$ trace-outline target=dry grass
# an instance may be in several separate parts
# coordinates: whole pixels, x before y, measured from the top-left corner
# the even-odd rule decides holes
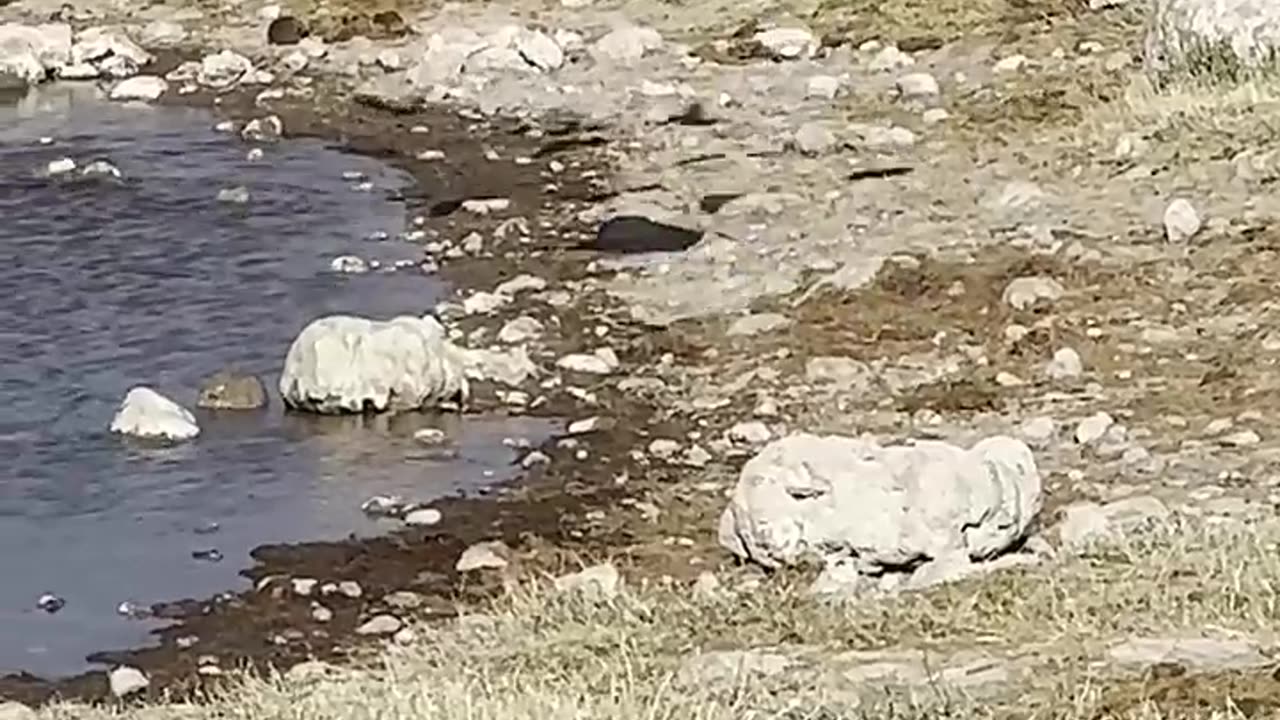
[[[1141,695],[1149,687],[1087,666],[1107,640],[1132,634],[1267,632],[1280,618],[1280,602],[1274,582],[1280,571],[1276,550],[1280,527],[1227,530],[1176,523],[1140,540],[1097,548],[1089,556],[900,597],[830,606],[806,598],[795,577],[775,578],[756,589],[716,599],[696,599],[686,589],[639,586],[604,604],[546,593],[530,585],[512,592],[482,614],[447,626],[419,626],[420,641],[368,658],[364,666],[305,680],[283,677],[242,680],[201,704],[117,710],[63,706],[41,711],[43,718],[200,718],[305,719],[416,718],[519,720],[616,718],[621,720],[751,718],[936,717],[942,703],[951,717],[1175,717],[1186,703],[1167,703],[1171,713],[1163,714]],[[680,670],[691,653],[719,649],[776,648],[822,666],[841,651],[891,645],[934,648],[1037,648],[1057,668],[1004,689],[1000,700],[978,703],[940,687],[912,696],[879,694],[858,704],[846,684],[833,686],[831,673],[803,673],[756,682],[684,683]],[[1219,691],[1241,677],[1224,677],[1219,683],[1198,681],[1201,693],[1227,714],[1231,700]],[[1265,701],[1280,709],[1280,682]]]

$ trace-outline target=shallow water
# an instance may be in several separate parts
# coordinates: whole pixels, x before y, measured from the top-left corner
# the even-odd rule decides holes
[[[393,492],[420,500],[510,477],[513,456],[500,442],[507,436],[542,437],[550,429],[545,422],[402,417],[395,421],[309,418],[283,414],[274,387],[288,344],[306,322],[324,313],[347,312],[379,317],[424,312],[434,305],[442,286],[415,270],[342,277],[327,270],[332,256],[350,253],[391,261],[419,256],[409,243],[370,241],[370,234],[401,232],[405,208],[387,197],[410,178],[380,163],[301,140],[265,146],[265,159],[247,162],[244,142],[213,130],[213,119],[201,111],[108,105],[88,92],[54,88],[0,105],[0,457],[0,674],[23,670],[50,677],[88,670],[87,653],[144,645],[155,622],[124,619],[114,609],[125,599],[143,604],[243,588],[249,550],[263,543],[338,538],[392,527],[364,517],[358,505],[371,494]],[[114,410],[130,386],[148,384],[191,408],[201,379],[230,364],[260,374],[273,393],[271,408],[259,413],[197,413],[204,434],[195,442],[168,449],[148,449],[105,432]],[[39,175],[48,162],[66,156],[81,164],[107,158],[125,174],[123,182],[51,179]],[[460,458],[441,462],[412,441],[413,430],[442,423],[459,442]],[[243,207],[217,202],[220,188],[248,186],[252,200]],[[43,592],[54,592],[68,601],[60,612],[48,615],[34,606]],[[222,562],[194,560],[191,552],[212,547],[223,553]],[[376,187],[362,192],[343,173],[362,172]],[[213,522],[220,527],[214,534],[196,533]]]

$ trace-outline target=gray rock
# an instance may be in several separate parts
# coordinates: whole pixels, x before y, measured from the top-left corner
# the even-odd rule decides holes
[[[201,85],[216,89],[223,89],[228,88],[238,83],[254,70],[252,62],[244,56],[229,50],[224,50],[217,53],[208,55],[201,60],[195,79]]]
[[[523,292],[530,291],[540,291],[546,289],[548,283],[544,279],[536,276],[523,274],[499,284],[495,289],[495,293],[506,296],[514,297]]]
[[[1108,413],[1100,411],[1080,421],[1077,426],[1074,435],[1076,442],[1081,445],[1091,445],[1102,439],[1115,422]]]
[[[1249,638],[1221,639],[1198,637],[1132,638],[1112,645],[1107,651],[1107,659],[1116,664],[1138,668],[1145,668],[1164,663],[1177,663],[1191,670],[1203,672],[1241,670],[1270,665],[1272,661],[1262,651],[1260,643]]]
[[[528,316],[521,316],[506,323],[500,330],[498,334],[499,341],[510,344],[517,344],[529,341],[540,337],[545,329],[543,324],[535,318]]]
[[[455,401],[464,402],[470,397],[465,354],[448,341],[444,328],[432,317],[401,316],[385,322],[342,315],[319,318],[307,326],[290,346],[279,383],[281,398],[292,409],[328,414],[396,410],[415,410]]]
[[[61,24],[30,26],[15,24],[0,24],[0,88],[23,88],[43,82],[51,72],[58,72],[69,62],[71,46],[71,30],[69,26]]]
[[[80,170],[81,177],[109,177],[117,179],[122,178],[122,172],[110,162],[99,160],[90,163]]]
[[[993,557],[1021,538],[1043,503],[1041,478],[1030,449],[1022,442],[1006,436],[989,437],[967,450],[939,441],[920,441],[908,446],[881,446],[867,439],[799,434],[771,443],[744,466],[728,507],[720,518],[720,544],[734,554],[769,567],[792,564],[813,551],[828,559],[851,558],[867,571],[910,568],[945,555],[963,553],[975,561]]]
[[[835,77],[826,75],[818,75],[810,78],[807,83],[806,88],[806,97],[811,98],[819,98],[829,100],[834,99],[839,93],[841,84],[839,79]]]
[[[430,526],[439,524],[443,518],[442,514],[439,510],[432,508],[419,508],[406,513],[403,518],[403,522],[407,525],[414,526]]]
[[[217,200],[222,203],[243,205],[248,203],[250,199],[250,194],[247,188],[240,186],[220,190],[217,196]]]
[[[382,600],[387,606],[402,610],[412,610],[420,607],[424,604],[424,599],[422,595],[409,591],[395,591],[385,596]]]
[[[1063,286],[1052,278],[1036,276],[1016,278],[1007,285],[1003,293],[1002,298],[1005,303],[1017,310],[1027,310],[1039,302],[1051,303],[1061,298],[1065,292]]]
[[[458,559],[455,568],[458,572],[469,572],[487,569],[503,569],[509,566],[510,549],[502,541],[489,541],[475,544],[467,548]]]
[[[542,32],[535,30],[525,30],[515,37],[515,48],[523,60],[538,69],[547,72],[559,69],[564,63],[564,51],[555,41]]]
[[[592,53],[598,60],[621,65],[629,65],[638,61],[648,53],[663,48],[663,37],[655,30],[643,27],[629,26],[612,30],[594,43]]]
[[[790,325],[790,319],[783,315],[775,313],[760,313],[737,317],[727,330],[727,335],[736,337],[745,336],[751,336],[776,330]]]
[[[748,421],[735,424],[727,431],[727,435],[731,442],[743,445],[761,445],[770,441],[773,437],[773,433],[764,422],[756,421]]]
[[[932,74],[925,72],[916,72],[901,76],[895,84],[900,97],[905,100],[926,101],[932,101],[937,99],[941,93],[939,85],[936,79]]]
[[[526,347],[521,346],[507,350],[494,350],[478,349],[460,350],[465,374],[470,379],[479,381],[496,382],[512,387],[520,386],[530,378],[539,374],[540,370],[530,357]]]
[[[852,358],[836,356],[813,357],[805,365],[805,377],[807,381],[815,383],[829,383],[839,385],[847,389],[865,391],[871,387],[875,379],[875,374],[867,364]]]
[[[1163,222],[1166,239],[1172,243],[1186,242],[1199,233],[1203,226],[1202,220],[1196,210],[1189,201],[1180,198],[1171,202],[1166,209],[1163,216]]]
[[[1018,431],[1019,436],[1032,445],[1042,446],[1052,439],[1057,431],[1057,425],[1052,418],[1043,416],[1029,419],[1022,424]]]
[[[401,620],[391,615],[382,614],[373,617],[356,628],[355,632],[359,635],[367,636],[376,635],[391,635],[402,629],[403,625]]]
[[[1078,378],[1083,374],[1083,362],[1078,353],[1070,348],[1061,348],[1054,353],[1052,358],[1045,366],[1045,375],[1053,380],[1064,380]]]
[[[266,142],[273,142],[280,139],[283,134],[283,123],[277,115],[271,115],[250,120],[241,131],[241,136],[245,141]]]
[[[139,40],[145,46],[153,48],[171,48],[182,44],[188,37],[187,31],[179,24],[163,20],[156,20],[145,25],[139,32]]]
[[[24,704],[14,701],[0,702],[0,720],[36,720],[37,716],[36,712]]]
[[[254,375],[241,373],[230,370],[223,370],[209,377],[202,383],[197,401],[197,407],[212,409],[239,410],[259,409],[266,406],[268,401],[265,387],[260,379]]]
[[[818,39],[809,28],[799,27],[781,27],[762,31],[755,34],[754,38],[773,58],[783,60],[806,59],[813,57],[819,46]]]
[[[556,366],[564,370],[587,374],[606,375],[615,372],[618,368],[620,363],[616,355],[609,348],[602,348],[591,354],[576,353],[563,356],[557,361]]]
[[[116,28],[92,27],[79,32],[71,49],[70,64],[92,64],[111,77],[126,77],[137,73],[138,68],[145,66],[154,59],[152,55],[134,42],[125,32]]]
[[[816,122],[805,122],[794,134],[791,141],[793,146],[803,154],[814,156],[822,155],[827,153],[837,146],[838,140],[835,134],[823,124]]]
[[[143,672],[135,668],[127,666],[121,666],[112,670],[108,676],[110,690],[115,697],[120,698],[142,691],[149,687],[150,681]]]
[[[618,595],[621,582],[621,576],[616,567],[609,563],[586,568],[578,572],[558,577],[554,581],[554,586],[557,591],[574,593],[592,599],[605,600],[612,599]]]
[[[144,438],[157,438],[169,440],[186,440],[198,437],[200,430],[193,415],[185,409],[151,389],[139,386],[130,390],[121,404],[109,426],[110,432]]]
[[[1059,538],[1066,548],[1077,551],[1096,541],[1117,540],[1132,532],[1141,530],[1153,523],[1165,520],[1171,515],[1165,504],[1153,496],[1143,495],[1126,498],[1102,505],[1090,502],[1077,503],[1064,508],[1063,519],[1057,527]]]
[[[1149,69],[1156,72],[1204,70],[1232,62],[1247,67],[1258,67],[1271,62],[1280,47],[1280,5],[1258,0],[1154,0],[1144,44],[1145,58]]]

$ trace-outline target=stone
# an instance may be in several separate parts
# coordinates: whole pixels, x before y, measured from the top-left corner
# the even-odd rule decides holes
[[[514,297],[523,292],[530,291],[541,291],[546,289],[547,283],[545,279],[536,276],[523,274],[499,284],[495,289],[495,293],[506,296]]]
[[[724,687],[738,687],[749,684],[756,685],[761,679],[781,674],[794,666],[797,662],[786,655],[760,650],[723,650],[700,653],[685,660],[677,672],[676,681],[687,688]]]
[[[1028,63],[1028,59],[1025,55],[1015,54],[1003,58],[996,62],[993,67],[994,72],[998,74],[1015,72],[1022,69]]]
[[[573,593],[590,599],[603,600],[613,599],[618,595],[622,577],[617,569],[611,562],[586,568],[578,572],[558,577],[553,582],[555,589],[560,592]]]
[[[820,75],[809,78],[806,85],[806,97],[830,100],[835,98],[839,93],[841,84],[839,79],[835,77],[827,75]]]
[[[1255,68],[1270,64],[1280,47],[1280,4],[1255,0],[1153,0],[1144,43],[1144,54],[1147,67],[1151,72],[1158,74],[1195,72],[1221,66],[1225,63],[1235,63],[1247,68]]]
[[[1162,664],[1177,664],[1191,670],[1202,672],[1242,670],[1270,665],[1272,661],[1263,653],[1259,642],[1248,638],[1156,637],[1152,638],[1131,638],[1111,645],[1107,651],[1107,659],[1113,663],[1143,669]]]
[[[71,61],[72,33],[70,26],[62,23],[53,23],[31,26],[12,23],[0,24],[0,88],[23,88],[43,82],[51,72],[58,73]]]
[[[333,315],[314,320],[298,336],[288,350],[279,384],[280,395],[289,408],[324,414],[417,410],[456,401],[463,404],[469,397],[469,384],[464,370],[465,354],[448,341],[444,328],[433,317],[400,316],[384,322],[346,315]]]
[[[621,65],[629,65],[638,61],[648,53],[663,48],[663,39],[658,32],[650,28],[634,26],[628,26],[612,30],[594,43],[592,53],[598,60]]]
[[[363,259],[357,256],[351,255],[335,257],[330,263],[330,270],[334,272],[346,274],[363,274],[369,271],[368,263]]]
[[[394,616],[386,614],[381,614],[373,617],[362,624],[355,629],[356,634],[364,636],[381,635],[391,635],[397,632],[403,627],[402,621]]]
[[[730,325],[727,331],[727,335],[735,337],[752,336],[780,329],[791,324],[790,319],[783,315],[776,313],[757,313],[736,318]]]
[[[200,430],[194,417],[189,411],[151,389],[139,385],[128,392],[109,426],[110,432],[144,438],[157,438],[171,440],[186,440],[198,437]]]
[[[805,378],[808,382],[839,385],[846,389],[859,391],[869,389],[874,381],[875,374],[867,364],[852,358],[837,356],[820,356],[811,358],[805,364]]]
[[[1051,417],[1041,416],[1026,420],[1019,428],[1018,435],[1032,445],[1043,445],[1053,438],[1057,431],[1057,425]]]
[[[307,578],[296,578],[291,580],[291,588],[294,593],[300,596],[307,597],[313,594],[318,583],[317,579]]]
[[[768,442],[773,438],[773,434],[765,423],[758,421],[747,421],[734,424],[728,431],[727,435],[731,442],[743,445],[762,445]]]
[[[449,39],[438,33],[429,38],[426,52],[408,69],[406,76],[412,88],[419,91],[431,91],[437,86],[450,84],[458,80],[469,55],[483,46],[479,36],[473,33],[472,37]]]
[[[250,410],[265,407],[268,402],[265,386],[259,378],[253,375],[230,370],[222,370],[209,377],[202,382],[197,401],[197,407],[222,410]]]
[[[67,158],[62,158],[57,160],[51,161],[46,165],[45,173],[50,177],[67,174],[74,171],[77,166],[73,159]]]
[[[498,341],[509,344],[517,344],[538,338],[546,330],[539,320],[529,316],[521,316],[506,323],[500,330],[498,334]]]
[[[924,101],[934,101],[940,96],[941,92],[938,82],[932,74],[925,72],[916,72],[900,76],[896,82],[896,88],[900,98],[905,100]]]
[[[1166,520],[1171,514],[1165,503],[1150,495],[1141,495],[1126,498],[1102,505],[1091,502],[1080,502],[1064,507],[1062,520],[1057,527],[1057,533],[1063,545],[1070,550],[1080,550],[1092,543],[1102,540],[1117,540],[1132,532],[1140,530],[1153,523]]]
[[[187,31],[178,23],[162,20],[155,20],[144,25],[139,32],[139,41],[146,47],[161,49],[166,49],[178,46],[185,42],[188,36]]]
[[[814,56],[820,44],[817,38],[809,28],[799,27],[782,27],[762,31],[755,34],[754,38],[769,54],[772,58],[782,60],[808,59]]]
[[[1179,198],[1169,204],[1163,214],[1163,223],[1166,239],[1172,243],[1181,243],[1189,240],[1199,233],[1203,226],[1202,220],[1196,210],[1189,201]]]
[[[587,374],[606,375],[610,374],[617,370],[620,365],[615,355],[611,356],[601,351],[606,349],[601,349],[592,354],[584,354],[580,353],[566,355],[557,360],[556,366],[563,370]]]
[[[108,161],[98,160],[90,163],[80,170],[81,177],[108,177],[118,179],[122,177],[122,172]]]
[[[510,549],[502,541],[489,541],[475,544],[467,548],[459,558],[455,566],[456,571],[462,573],[488,569],[503,569],[509,566]]]
[[[247,141],[264,142],[273,142],[281,138],[284,130],[282,120],[276,114],[250,120],[241,131],[241,138]]]
[[[207,55],[201,60],[195,79],[201,85],[216,89],[224,89],[229,88],[239,82],[254,70],[252,62],[244,56],[229,50],[224,50],[217,53]]]
[[[442,521],[443,517],[439,510],[432,508],[419,508],[406,513],[403,518],[403,522],[407,525],[414,526],[430,526],[438,524]]]
[[[468,315],[483,314],[493,314],[513,300],[508,296],[482,291],[477,291],[465,299],[462,304],[463,311]]]
[[[37,720],[37,715],[35,711],[24,704],[14,701],[0,702],[0,720]]]
[[[1080,421],[1077,426],[1074,435],[1076,442],[1081,445],[1091,445],[1102,439],[1114,423],[1113,419],[1108,413],[1100,411]]]
[[[544,33],[536,30],[526,30],[519,33],[515,39],[515,49],[524,61],[541,71],[548,72],[559,69],[564,63],[565,58],[563,49],[551,38]]]
[[[386,595],[382,600],[387,606],[402,610],[412,610],[421,607],[425,601],[422,595],[414,592],[401,590],[403,591],[395,591]]]
[[[108,27],[90,27],[77,34],[70,55],[70,64],[91,64],[103,69],[104,64],[114,57],[124,64],[116,67],[132,67],[132,74],[154,60],[154,56],[135,43],[122,30]]]
[[[745,464],[719,526],[720,544],[735,555],[771,568],[794,564],[813,552],[828,560],[849,559],[869,573],[912,568],[934,559],[960,553],[975,561],[992,558],[1022,538],[1043,504],[1041,477],[1030,449],[1021,441],[1005,436],[988,437],[967,450],[941,441],[919,441],[907,446],[882,446],[869,439],[799,433],[771,443]]]
[[[1083,362],[1078,353],[1070,348],[1060,348],[1054,354],[1051,360],[1046,365],[1044,374],[1052,380],[1066,380],[1080,377],[1083,373]]]
[[[121,81],[113,87],[109,95],[110,99],[118,101],[140,100],[145,101],[155,101],[168,90],[168,82],[162,78],[154,76],[138,76]]]
[[[806,122],[792,135],[791,144],[804,155],[816,156],[828,153],[838,145],[838,139],[834,133],[820,122]]]
[[[1003,302],[1017,310],[1026,310],[1031,308],[1039,302],[1051,303],[1061,298],[1064,294],[1065,290],[1062,285],[1052,278],[1039,276],[1016,278],[1007,285],[1002,295]]]
[[[506,350],[494,350],[482,349],[460,350],[466,378],[478,381],[496,382],[512,387],[520,386],[530,378],[538,374],[540,370],[530,357],[526,347],[522,346]]]
[[[288,15],[281,15],[270,22],[267,29],[267,42],[272,45],[291,46],[299,44],[308,34],[305,26],[298,18]]]
[[[240,186],[220,190],[217,196],[217,200],[222,203],[243,205],[248,203],[250,199],[250,194],[247,188]]]
[[[125,666],[120,666],[109,672],[108,677],[110,690],[115,697],[122,698],[143,691],[149,687],[150,681],[144,673],[136,668]]]

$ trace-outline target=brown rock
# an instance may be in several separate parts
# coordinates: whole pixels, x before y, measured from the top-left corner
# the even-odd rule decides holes
[[[205,380],[200,390],[197,406],[202,408],[228,410],[244,410],[261,408],[267,406],[267,397],[264,385],[256,376],[225,370],[217,373]]]

